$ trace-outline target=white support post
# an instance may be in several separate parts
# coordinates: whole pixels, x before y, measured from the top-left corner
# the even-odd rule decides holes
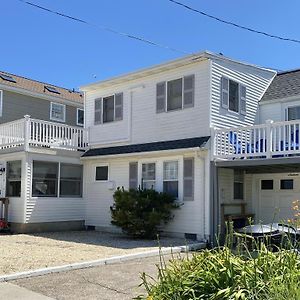
[[[272,156],[272,143],[273,145],[272,136],[272,128],[273,120],[266,120],[266,156],[267,158],[271,158]]]
[[[25,151],[29,151],[30,132],[30,115],[25,115],[24,118],[24,149]]]

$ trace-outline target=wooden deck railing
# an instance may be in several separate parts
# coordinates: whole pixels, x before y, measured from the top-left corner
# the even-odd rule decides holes
[[[300,128],[300,120],[279,122],[274,122],[269,120],[264,124],[241,127],[235,127],[224,129],[213,130],[213,152],[215,158],[225,159],[246,158],[266,158],[279,157],[294,154],[300,154],[299,132]]]
[[[30,118],[30,116],[25,116],[24,119],[18,120],[0,125],[0,149],[3,149],[20,146],[24,145],[25,150],[28,150],[32,146],[37,146],[49,148],[57,148],[71,150],[83,150],[87,148],[88,142],[88,133],[84,128],[40,120]]]

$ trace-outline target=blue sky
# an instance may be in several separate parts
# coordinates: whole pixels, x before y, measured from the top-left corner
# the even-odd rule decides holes
[[[31,7],[16,0],[0,0],[1,24],[0,70],[6,71],[69,88],[77,88],[81,85],[156,64],[182,56],[181,54],[152,46],[62,18]],[[191,53],[206,50],[224,54],[232,58],[263,66],[282,70],[300,68],[300,44],[290,43],[272,39],[231,27],[185,10],[165,0],[28,0],[34,3],[83,19],[95,24],[107,26],[120,31],[126,32]],[[223,1],[179,0],[189,5],[217,16],[243,25],[279,35],[300,39],[299,22],[300,1],[287,0],[283,1],[265,0],[229,0]]]

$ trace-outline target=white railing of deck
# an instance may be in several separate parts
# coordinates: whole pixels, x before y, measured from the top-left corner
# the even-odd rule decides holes
[[[83,128],[35,119],[31,119],[29,116],[25,116],[24,119],[2,124],[0,126],[0,149],[15,147],[24,145],[26,151],[31,146],[39,146],[51,148],[56,148],[72,150],[83,150],[87,148],[88,142],[88,132]]]
[[[300,154],[300,120],[276,122],[269,120],[264,124],[242,127],[233,127],[231,128],[214,130],[213,142],[214,148],[214,157],[217,158],[227,159],[240,158],[268,158],[284,156],[291,154]]]

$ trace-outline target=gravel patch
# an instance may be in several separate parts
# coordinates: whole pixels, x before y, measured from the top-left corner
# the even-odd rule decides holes
[[[72,232],[61,232],[34,234],[0,235],[0,243],[1,247],[0,258],[0,275],[10,274],[13,273],[63,265],[73,263],[93,260],[146,251],[157,249],[158,245],[158,240],[143,240],[131,239],[123,235],[106,233],[95,231],[76,231]],[[183,239],[169,238],[162,238],[159,243],[162,247],[166,247],[184,245],[190,242]]]

